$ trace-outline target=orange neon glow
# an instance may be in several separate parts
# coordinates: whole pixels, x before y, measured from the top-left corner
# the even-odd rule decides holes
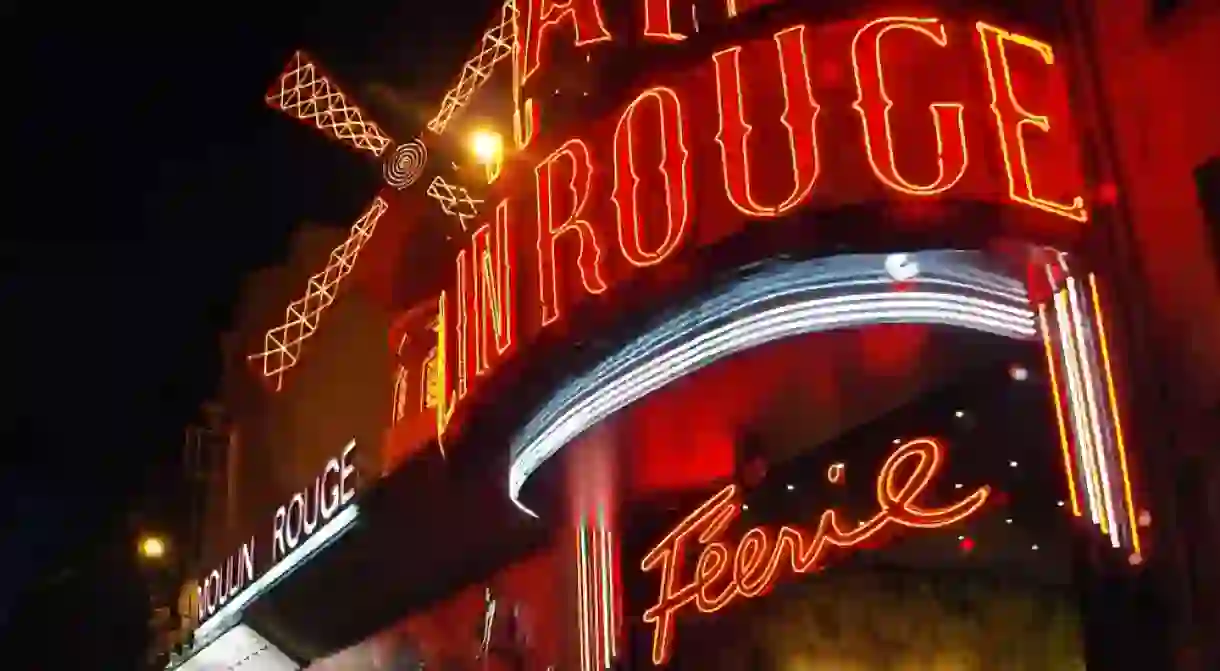
[[[782,202],[773,206],[760,205],[752,195],[750,170],[751,163],[748,144],[752,128],[745,118],[740,68],[741,47],[734,47],[715,53],[713,59],[715,69],[720,120],[716,140],[720,146],[726,191],[731,204],[742,213],[752,217],[777,217],[801,204],[809,197],[819,173],[819,161],[816,134],[816,122],[820,107],[814,100],[804,37],[805,26],[797,25],[779,32],[774,35],[782,77],[785,106],[780,119],[788,131],[793,177],[793,190]]]
[[[473,340],[470,333],[470,305],[472,278],[472,264],[468,260],[467,250],[460,250],[455,260],[457,279],[455,298],[457,304],[455,308],[457,344],[456,342],[457,363],[456,367],[457,375],[456,393],[458,400],[465,398],[469,388],[470,345]]]
[[[682,242],[688,229],[689,217],[689,172],[687,166],[689,155],[684,139],[682,109],[676,92],[666,87],[656,87],[644,91],[629,104],[620,117],[614,135],[614,188],[611,196],[616,208],[620,248],[628,261],[639,268],[663,262]],[[634,146],[635,135],[632,122],[636,112],[644,101],[655,101],[660,129],[661,160],[658,169],[662,177],[665,194],[665,236],[653,251],[644,249],[645,219],[640,216],[639,188],[642,181],[635,167]]]
[[[524,0],[525,31],[517,34],[522,46],[519,56],[524,60],[521,69],[521,86],[540,68],[545,37],[550,33],[550,29],[565,20],[572,20],[575,36],[575,46],[580,47],[613,39],[606,27],[599,0]]]
[[[408,398],[407,390],[410,388],[410,377],[408,369],[404,366],[400,364],[396,368],[392,399],[391,427],[395,425],[405,417]]]
[[[856,33],[852,43],[852,61],[858,96],[852,107],[859,113],[863,127],[865,147],[868,159],[876,176],[890,188],[912,195],[934,195],[950,189],[960,181],[967,169],[968,157],[964,125],[964,106],[959,103],[934,103],[930,105],[937,141],[938,177],[930,184],[916,184],[904,178],[897,169],[890,113],[895,104],[886,92],[882,54],[882,40],[890,31],[909,30],[923,35],[940,47],[947,47],[946,28],[937,18],[886,17],[868,23]],[[956,141],[945,142],[944,134],[946,125],[956,130]],[[873,139],[879,136],[885,137],[881,147]]]
[[[1117,393],[1112,372],[1108,341],[1103,310],[1098,290],[1096,277],[1091,273],[1088,278],[1091,291],[1091,295],[1095,314],[1107,390],[1122,475],[1124,496],[1132,538],[1132,549],[1136,555],[1142,554],[1139,526],[1136,522],[1136,509],[1128,463],[1125,440],[1117,398]]]
[[[533,100],[525,97],[523,91],[524,79],[523,70],[524,66],[523,47],[518,36],[522,35],[525,21],[514,5],[511,18],[512,24],[512,57],[511,64],[513,107],[513,138],[515,147],[519,151],[525,149],[533,139],[538,127],[538,109]],[[505,0],[509,3],[515,3],[515,0]]]
[[[514,143],[518,150],[525,149],[536,136],[539,123],[539,116],[538,107],[533,99],[525,99],[521,104],[519,109],[515,110],[513,118],[514,124]]]
[[[441,176],[437,174],[424,192],[439,203],[443,212],[457,219],[463,230],[467,229],[467,221],[478,216],[479,206],[484,201],[473,198],[465,188],[459,185],[450,184]]]
[[[759,7],[776,2],[776,0],[726,0],[727,16],[733,18],[743,13],[751,11]]]
[[[1081,504],[1076,485],[1076,473],[1064,413],[1063,401],[1059,386],[1056,356],[1050,335],[1045,305],[1039,305],[1038,309],[1040,330],[1042,335],[1052,397],[1060,440],[1060,447],[1064,462],[1064,471],[1068,484],[1071,509],[1075,516],[1081,516]]]
[[[991,108],[995,117],[1012,199],[1042,210],[1082,222],[1089,220],[1082,196],[1076,196],[1070,205],[1038,197],[1035,192],[1034,183],[1025,144],[1024,127],[1028,125],[1048,134],[1051,127],[1049,117],[1032,114],[1019,103],[1013,88],[1012,72],[1008,62],[1007,45],[1012,43],[1035,51],[1047,65],[1054,65],[1053,49],[1048,44],[992,26],[980,21],[976,25],[979,34],[992,98]],[[1002,79],[1005,95],[1001,96],[998,81]],[[997,78],[997,61],[1000,66]]]
[[[388,210],[388,203],[379,197],[375,197],[369,207],[351,228],[344,242],[331,251],[325,268],[309,278],[304,296],[290,303],[286,309],[284,323],[269,330],[265,333],[263,351],[249,356],[249,360],[262,359],[262,376],[274,380],[274,390],[282,390],[284,374],[300,360],[304,342],[316,332],[322,315],[333,303],[345,278],[350,274],[361,251],[372,236],[381,217]]]
[[[438,295],[437,340],[435,365],[437,372],[436,434],[439,448],[443,457],[445,454],[444,435],[453,414],[456,403],[456,398],[451,389],[449,374],[447,363],[448,355],[448,328],[446,311],[447,297],[447,292],[443,291]]]
[[[657,665],[667,662],[672,652],[676,613],[693,601],[698,611],[708,614],[721,610],[738,597],[750,598],[765,594],[774,583],[786,550],[793,573],[804,574],[822,569],[828,546],[845,549],[861,545],[879,532],[893,526],[921,529],[936,529],[962,521],[977,512],[990,497],[991,487],[983,486],[961,500],[944,507],[925,507],[917,501],[943,466],[943,446],[933,438],[917,438],[898,447],[884,463],[876,480],[876,497],[880,509],[877,514],[844,531],[833,508],[821,513],[816,531],[812,534],[794,527],[783,525],[775,535],[758,526],[747,531],[734,549],[718,539],[740,512],[736,485],[727,486],[684,519],[642,559],[641,569],[646,572],[659,568],[661,573],[658,601],[645,612],[643,620],[654,625],[652,660]],[[687,549],[686,541],[694,535],[702,547],[689,583],[679,586],[679,571]]]
[[[504,0],[490,27],[482,35],[474,53],[461,67],[458,81],[445,94],[436,115],[427,123],[427,128],[438,135],[444,133],[451,119],[472,100],[475,94],[491,76],[496,66],[514,53],[518,43],[516,0]]]
[[[437,347],[432,347],[424,361],[420,375],[420,405],[419,409],[421,413],[432,408],[436,408],[441,397],[440,377],[437,362]]]
[[[643,0],[643,35],[647,39],[665,42],[677,42],[687,39],[687,35],[676,30],[673,25],[672,8],[672,0]],[[695,16],[696,6],[693,0],[687,0],[684,4],[690,7],[693,18]],[[726,12],[731,11],[732,0],[727,0]]]
[[[472,238],[475,277],[474,283],[476,313],[475,317],[476,337],[475,370],[480,376],[488,371],[492,362],[490,343],[494,339],[497,354],[504,354],[514,342],[515,322],[513,317],[512,286],[512,267],[509,254],[511,243],[509,236],[508,203],[506,198],[500,202],[495,211],[495,233],[489,223],[476,230]]]
[[[408,367],[403,363],[404,357],[403,349],[410,341],[409,333],[404,332],[400,337],[398,345],[395,349],[395,358],[396,364],[395,380],[392,399],[392,425],[396,424],[406,416],[406,407],[409,399],[410,375]],[[423,389],[421,385],[421,404]]]
[[[841,462],[835,462],[827,469],[827,480],[833,484],[839,484],[843,477],[845,466],[845,464]]]
[[[538,220],[538,257],[542,327],[551,323],[560,316],[555,258],[557,242],[562,235],[570,233],[578,237],[579,243],[577,266],[584,289],[591,294],[600,294],[608,288],[600,272],[601,251],[593,226],[582,218],[589,194],[593,169],[588,147],[583,141],[573,139],[568,141],[535,167]],[[571,212],[563,217],[563,223],[556,225],[553,197],[556,164],[565,157],[573,168],[568,184],[571,195]]]
[[[318,129],[359,149],[380,156],[393,141],[377,124],[365,119],[360,109],[348,100],[339,87],[322,74],[316,64],[303,51],[296,51],[265,99],[268,105],[314,125]]]
[[[756,220],[783,216],[803,206],[838,207],[874,198],[878,190],[894,189],[895,198],[967,191],[966,198],[988,197],[1049,207],[1015,186],[1017,170],[1026,168],[1022,124],[1050,127],[1018,106],[1010,84],[1025,82],[1007,70],[1012,41],[1037,50],[1037,45],[993,28],[980,28],[988,70],[1006,163],[976,160],[968,167],[968,151],[989,151],[978,139],[966,146],[964,105],[986,105],[980,72],[973,84],[953,78],[954,91],[916,103],[900,84],[943,75],[920,59],[881,58],[881,51],[909,50],[932,60],[979,58],[967,31],[946,39],[952,28],[969,31],[968,26],[933,18],[889,17],[853,23],[849,31],[799,24],[758,36],[746,34],[697,64],[678,85],[637,90],[613,126],[598,120],[587,135],[544,138],[538,124],[539,105],[519,89],[527,66],[536,67],[548,27],[562,23],[561,42],[608,38],[598,0],[521,0],[514,50],[515,144],[546,143],[521,156],[534,161],[538,250],[502,250],[498,232],[508,229],[464,189],[434,176],[427,193],[461,223],[490,224],[474,233],[474,248],[466,247],[461,286],[450,286],[449,358],[452,390],[460,403],[509,347],[532,339],[541,330],[640,267],[653,267],[694,245],[730,239]],[[856,88],[854,104],[843,98],[841,116],[822,115],[814,84],[840,93],[847,74],[849,41]],[[695,3],[640,0],[655,13],[654,26],[673,27],[661,18],[678,4],[671,24],[692,35],[683,12]],[[1070,370],[1057,369],[1069,430],[1075,403]],[[1079,492],[1072,503],[1086,509],[1091,465],[1077,461]],[[533,279],[522,295],[520,284],[537,263],[538,313],[532,312]],[[616,234],[625,262],[602,255],[604,242]],[[936,133],[938,175],[932,175],[931,141],[916,149],[928,129]],[[700,192],[702,178],[723,179],[725,198],[717,186]],[[1045,194],[1062,197],[1047,175],[1039,186]],[[816,60],[807,42],[827,46],[826,58]],[[824,190],[830,177],[837,188],[813,198],[820,179]],[[1060,75],[1034,61],[1033,75]],[[854,142],[856,118],[863,124],[864,143]],[[501,180],[496,185],[508,190],[530,186]],[[868,175],[858,152],[863,148],[874,175]],[[699,151],[721,164],[702,166]],[[1025,217],[1013,217],[1011,227],[1026,227]],[[989,134],[990,122],[978,126],[980,138]],[[1002,79],[1010,96],[997,95]],[[716,124],[715,149],[708,141]],[[787,161],[779,157],[787,140]],[[825,129],[840,120],[845,127]]]

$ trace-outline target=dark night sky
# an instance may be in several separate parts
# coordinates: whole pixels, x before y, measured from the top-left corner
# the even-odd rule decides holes
[[[1,471],[0,615],[7,669],[136,669],[128,650],[140,643],[144,598],[134,565],[134,532],[140,527],[171,526],[182,431],[217,382],[217,335],[225,326],[243,273],[283,258],[291,228],[307,220],[346,227],[378,186],[376,167],[262,104],[263,95],[295,47],[306,47],[338,77],[345,90],[367,106],[370,89],[389,90],[399,103],[397,118],[374,117],[400,139],[417,129],[419,118],[433,110],[490,16],[489,0],[326,2],[100,3],[77,9],[64,4],[23,0],[0,7],[8,83],[5,98],[7,176],[0,274],[7,397],[0,418],[6,454]],[[14,650],[35,645],[32,635],[51,627],[61,642],[48,658],[9,661]]]

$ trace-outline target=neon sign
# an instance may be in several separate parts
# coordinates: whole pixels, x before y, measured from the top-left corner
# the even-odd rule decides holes
[[[338,524],[342,513],[352,510],[351,502],[355,496],[355,467],[352,461],[356,441],[350,441],[339,455],[328,460],[321,474],[315,477],[312,487],[307,487],[294,494],[286,505],[278,506],[273,519],[269,560],[266,572],[259,571],[254,535],[234,555],[226,559],[222,565],[208,574],[197,589],[197,622],[201,624],[227,609],[238,610],[233,604],[243,605],[273,582],[268,576],[290,570],[296,563],[291,559],[307,553],[302,552],[312,539],[325,535],[329,537],[350,524],[350,519]]]
[[[443,437],[456,407],[507,357],[584,304],[612,305],[614,288],[636,279],[655,287],[661,268],[756,226],[814,226],[816,219],[778,221],[807,208],[835,209],[862,203],[933,198],[1015,205],[1001,219],[1025,234],[1075,236],[1088,217],[1065,86],[1049,45],[985,23],[966,24],[927,17],[892,16],[860,21],[769,27],[762,36],[719,47],[681,72],[661,73],[608,117],[591,120],[576,137],[553,138],[530,123],[530,151],[520,153],[492,187],[493,212],[455,259],[456,281],[440,296],[445,388],[436,407],[438,434]],[[522,7],[522,48],[518,50],[519,85],[537,75],[551,42],[564,32],[580,50],[612,38],[597,0],[551,3],[533,0]],[[647,2],[646,38],[675,44],[685,38],[668,20],[669,3]],[[929,228],[945,224],[935,217],[919,225]]]
[[[315,477],[312,493],[308,487],[294,494],[287,505],[281,505],[274,514],[272,562],[276,561],[296,549],[302,542],[313,534],[320,525],[324,525],[334,517],[341,507],[349,503],[355,496],[355,488],[348,483],[355,473],[355,467],[351,462],[351,455],[355,448],[355,441],[347,443],[339,457],[328,460],[323,472]]]
[[[757,526],[746,531],[734,547],[720,539],[741,510],[736,485],[728,485],[685,518],[641,560],[642,571],[660,571],[660,589],[656,603],[645,611],[643,620],[654,627],[652,654],[653,664],[664,664],[672,653],[677,613],[692,603],[700,613],[713,614],[739,598],[753,598],[766,594],[779,577],[785,563],[793,574],[807,574],[824,569],[828,551],[857,548],[884,530],[895,528],[934,529],[953,524],[974,515],[987,501],[992,490],[987,485],[946,506],[930,506],[920,500],[943,465],[943,446],[933,438],[918,438],[899,446],[882,465],[876,480],[877,513],[846,528],[835,509],[823,510],[813,531],[785,525],[776,532]],[[681,575],[684,555],[692,541],[701,548],[689,579]],[[829,468],[826,476],[831,483],[843,482],[844,465],[838,462]]]

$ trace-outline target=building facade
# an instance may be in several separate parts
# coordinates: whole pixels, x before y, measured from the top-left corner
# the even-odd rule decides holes
[[[854,668],[1211,669],[1217,660],[1220,481],[1215,435],[1220,419],[1220,291],[1216,93],[1203,85],[1220,56],[1207,37],[1220,15],[1208,2],[940,2],[913,16],[882,3],[811,3],[794,0],[524,0],[504,5],[417,139],[396,141],[304,52],[296,54],[269,91],[268,104],[383,164],[385,183],[347,233],[252,281],[229,351],[223,397],[235,438],[225,496],[213,496],[196,590],[194,636],[175,668],[356,669]]]

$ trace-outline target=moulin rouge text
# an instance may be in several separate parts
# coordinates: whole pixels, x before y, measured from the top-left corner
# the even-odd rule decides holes
[[[532,175],[514,169],[499,180],[500,198],[455,261],[456,281],[440,298],[444,389],[437,405],[438,434],[443,436],[454,407],[521,342],[556,322],[581,301],[610,292],[626,277],[649,272],[682,252],[728,235],[742,222],[774,220],[813,203],[825,208],[877,197],[991,199],[1050,214],[1052,223],[1088,221],[1084,198],[1076,194],[1075,145],[1058,121],[1069,116],[1064,96],[1037,95],[1060,87],[1051,45],[981,22],[968,26],[929,17],[890,16],[865,21],[841,39],[833,27],[801,23],[717,49],[685,77],[640,91],[605,124],[593,119],[578,138],[547,138],[533,126],[518,142],[521,156],[531,156]],[[528,3],[523,70],[527,78],[541,65],[542,43],[571,34],[580,49],[612,38],[603,25],[598,1],[575,0],[569,3]],[[653,38],[676,41],[659,4],[653,20]],[[826,58],[845,71],[841,88],[823,81]],[[850,107],[849,114],[832,111],[830,105]],[[854,100],[834,96],[844,88]],[[1061,229],[1043,222],[1038,230]]]

